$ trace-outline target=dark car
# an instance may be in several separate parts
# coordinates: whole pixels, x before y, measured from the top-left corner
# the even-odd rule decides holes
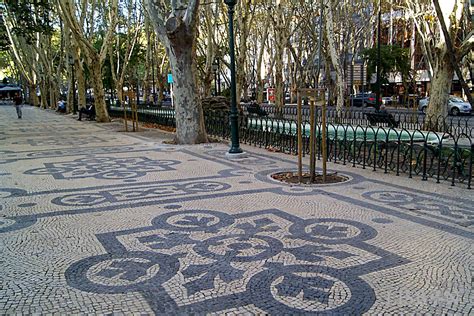
[[[361,94],[363,93],[357,93],[359,94],[351,95],[350,97],[350,101],[353,106],[359,107],[364,106],[362,107],[371,106],[375,106],[376,104],[376,94],[372,93],[367,93]],[[380,100],[380,104],[382,104],[382,100]]]

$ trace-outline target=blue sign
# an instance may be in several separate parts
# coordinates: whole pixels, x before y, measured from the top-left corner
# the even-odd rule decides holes
[[[173,82],[173,77],[171,73],[169,75],[168,73],[167,79],[168,83],[172,84]]]

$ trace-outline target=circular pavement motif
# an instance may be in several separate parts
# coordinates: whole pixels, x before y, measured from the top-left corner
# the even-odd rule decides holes
[[[31,226],[36,223],[37,219],[35,217],[29,216],[21,216],[23,217],[10,218],[0,217],[0,233],[3,233],[17,230],[25,228]]]
[[[141,283],[152,278],[158,274],[160,270],[160,265],[151,261],[152,260],[141,258],[122,258],[118,259],[112,259],[100,262],[90,268],[87,272],[86,277],[94,283],[109,287],[122,286],[126,286]]]
[[[180,211],[167,213],[159,216],[153,219],[152,225],[158,228],[171,230],[188,231],[200,231],[213,232],[220,228],[227,226],[233,223],[234,219],[230,216],[222,212],[193,210],[189,211]]]
[[[366,198],[377,202],[390,203],[408,203],[413,202],[417,200],[417,198],[415,195],[403,192],[391,191],[370,191],[372,192],[367,192],[362,194],[362,196]]]
[[[146,174],[145,172],[138,172],[123,170],[115,170],[113,171],[108,171],[104,173],[100,174],[96,176],[103,179],[124,179],[140,177]]]
[[[182,190],[186,191],[187,192],[212,192],[225,190],[230,188],[231,186],[228,184],[217,182],[213,182],[210,181],[206,182],[195,182],[186,184],[182,186]]]
[[[47,168],[40,168],[28,170],[24,173],[26,174],[35,175],[48,175],[60,173],[64,173],[72,171],[72,169],[71,168],[61,167],[49,167]]]
[[[195,246],[194,249],[197,253],[205,257],[219,260],[239,262],[249,262],[262,260],[273,257],[275,255],[281,252],[283,245],[279,240],[266,236],[256,236],[233,235],[229,236],[221,236],[210,238]]]
[[[26,191],[22,189],[10,188],[0,188],[0,198],[8,198],[13,196],[17,196],[24,195],[27,193]]]
[[[375,300],[374,291],[368,284],[354,275],[326,267],[303,265],[295,265],[285,266],[279,265],[259,273],[251,278],[247,286],[250,293],[250,300],[258,307],[270,313],[289,315],[312,313],[319,315],[359,315],[370,309]],[[258,295],[258,299],[253,298]]]
[[[274,280],[271,285],[271,292],[275,300],[291,308],[312,312],[320,312],[330,310],[346,304],[351,299],[351,291],[345,283],[331,276],[320,273],[314,273],[298,272],[293,274],[293,278],[305,281],[306,278],[308,284],[301,283],[301,292],[294,297],[284,295],[284,290],[280,295],[280,290],[287,287],[285,276],[282,276]]]
[[[72,264],[65,272],[67,283],[71,286],[87,292],[104,293],[122,293],[142,290],[151,287],[155,289],[164,282],[168,280],[176,274],[179,268],[179,262],[176,258],[163,254],[151,252],[128,252],[116,255],[108,254],[87,258]]]
[[[103,195],[99,193],[94,194],[90,193],[88,194],[73,194],[55,198],[50,202],[57,205],[72,206],[91,206],[100,204],[106,202],[107,198]]]
[[[336,219],[325,218],[321,219],[317,219],[307,220],[302,223],[296,223],[290,227],[290,231],[295,237],[307,240],[320,242],[330,244],[336,244],[367,240],[376,236],[377,234],[376,230],[369,226],[361,223],[342,219]]]

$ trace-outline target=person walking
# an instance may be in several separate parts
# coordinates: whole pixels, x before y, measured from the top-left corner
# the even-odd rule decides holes
[[[20,94],[18,93],[16,93],[13,99],[14,105],[15,106],[18,118],[19,119],[23,118],[22,117],[22,106],[23,100]]]

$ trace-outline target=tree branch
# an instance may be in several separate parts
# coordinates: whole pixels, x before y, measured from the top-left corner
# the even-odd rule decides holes
[[[164,7],[160,0],[144,0],[146,5],[147,10],[151,21],[155,29],[155,31],[160,38],[161,41],[163,42],[166,37],[165,21],[164,14]]]
[[[184,19],[183,19],[187,27],[194,29],[194,25],[196,24],[200,2],[200,0],[190,0],[185,14]]]

